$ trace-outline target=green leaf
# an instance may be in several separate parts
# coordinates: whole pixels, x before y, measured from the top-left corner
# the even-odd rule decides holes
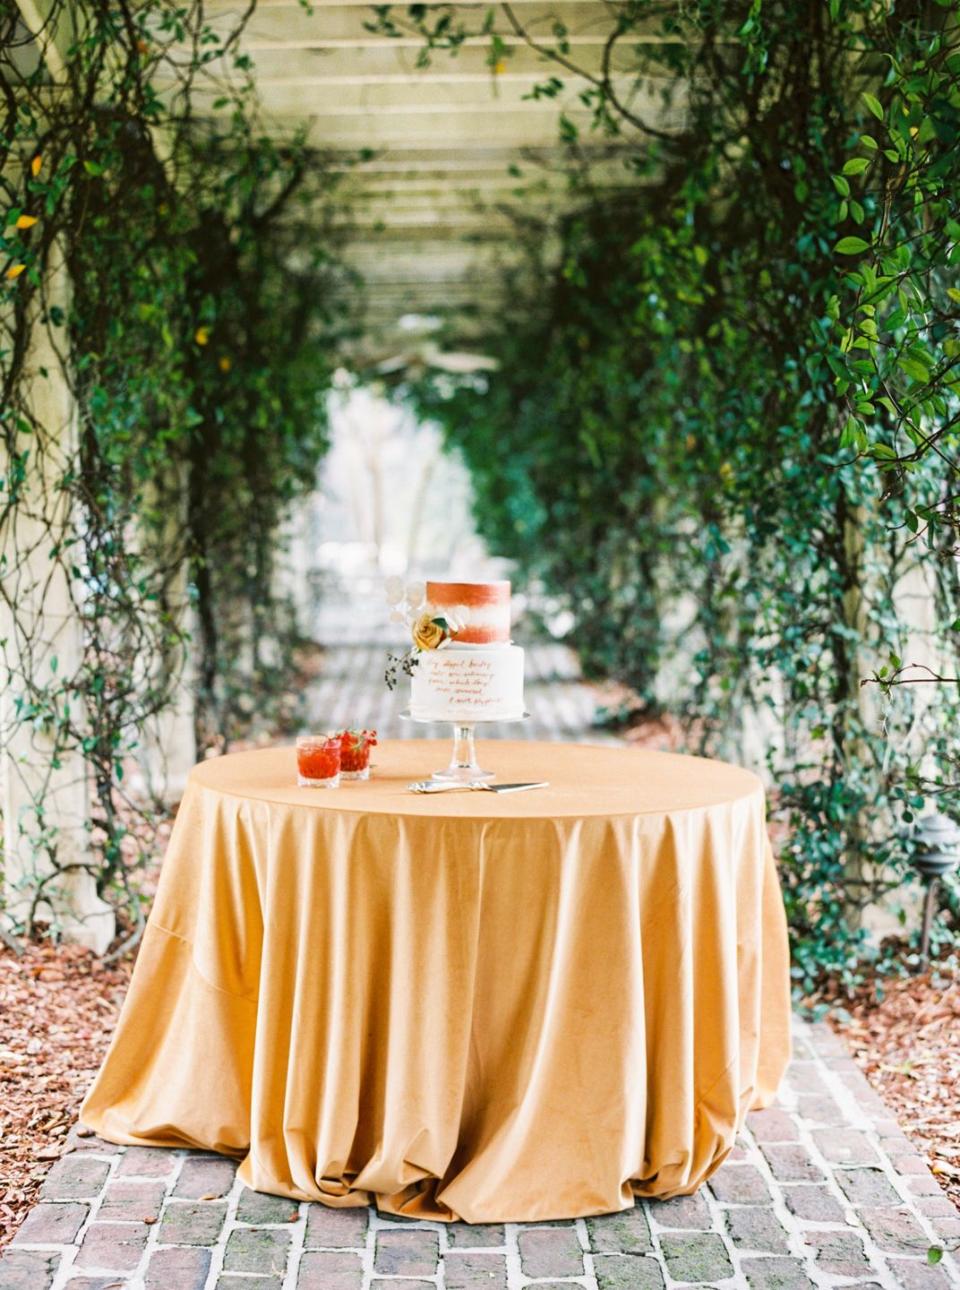
[[[920,127],[917,137],[918,144],[926,144],[936,138],[936,125],[934,121],[931,117],[925,117]]]
[[[937,1246],[930,1246],[927,1251],[927,1260],[930,1265],[935,1265],[941,1262],[944,1252],[942,1248]]]
[[[915,380],[921,382],[926,382],[929,377],[929,367],[925,364],[917,359],[908,355],[902,355],[898,361],[898,365],[903,372]]]
[[[845,175],[857,175],[866,171],[871,163],[868,158],[860,157],[855,157],[850,159],[844,164],[842,173]]]
[[[561,139],[564,143],[575,143],[579,138],[579,130],[576,124],[564,113],[562,113],[559,120],[559,131]]]
[[[860,237],[854,236],[849,236],[841,239],[836,244],[834,248],[836,253],[850,255],[861,254],[870,249],[870,244]]]
[[[843,197],[848,197],[850,193],[850,186],[848,181],[842,175],[833,175],[832,181],[838,193]]]
[[[882,106],[877,98],[872,94],[865,91],[862,96],[867,107],[872,114],[881,122],[884,118],[884,112]]]

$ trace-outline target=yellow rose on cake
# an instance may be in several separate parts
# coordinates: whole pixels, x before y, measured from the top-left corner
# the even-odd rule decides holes
[[[420,650],[436,650],[446,637],[445,629],[434,618],[431,612],[427,611],[420,614],[413,625],[412,632],[414,643]]]

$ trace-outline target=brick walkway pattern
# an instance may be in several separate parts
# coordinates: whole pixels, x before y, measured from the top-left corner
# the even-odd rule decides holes
[[[481,1226],[406,1221],[381,1217],[372,1209],[335,1210],[250,1192],[235,1177],[235,1162],[202,1152],[116,1147],[75,1130],[43,1185],[42,1198],[0,1258],[0,1290],[401,1290],[519,1290],[530,1285],[545,1290],[672,1290],[673,1286],[771,1290],[856,1286],[868,1290],[941,1290],[960,1285],[960,1263],[949,1253],[937,1267],[926,1261],[929,1246],[960,1247],[960,1216],[831,1030],[795,1020],[795,1056],[776,1108],[752,1114],[731,1157],[697,1196],[640,1204],[624,1214],[571,1221]],[[544,715],[524,728],[540,737],[588,737],[593,700],[563,657],[542,657],[534,665],[530,708]],[[339,702],[354,663],[344,658],[341,671],[332,666],[311,700],[313,708],[330,714]],[[388,733],[403,701],[395,695],[388,704],[360,683],[349,702],[355,721],[360,694],[370,696],[364,724],[377,715]]]
[[[925,1258],[929,1245],[960,1243],[960,1216],[831,1031],[797,1021],[795,1058],[777,1108],[752,1114],[733,1154],[699,1195],[662,1202],[643,1202],[624,1214],[562,1222],[476,1226],[395,1220],[366,1209],[336,1210],[251,1192],[235,1178],[235,1162],[203,1153],[119,1147],[73,1132],[65,1155],[54,1165],[43,1187],[42,1199],[0,1259],[2,1290],[406,1290],[512,1290],[579,1286],[589,1290],[658,1290],[674,1286],[797,1290],[848,1285],[928,1290],[960,1286],[960,1269],[949,1255],[935,1268]]]

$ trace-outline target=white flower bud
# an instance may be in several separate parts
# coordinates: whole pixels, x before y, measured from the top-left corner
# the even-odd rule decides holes
[[[444,619],[450,632],[455,634],[462,630],[466,620],[462,607],[455,607],[445,608],[441,611]]]

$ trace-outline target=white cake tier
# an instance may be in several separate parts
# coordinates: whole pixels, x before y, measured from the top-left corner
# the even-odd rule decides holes
[[[509,644],[486,646],[459,646],[453,644],[441,650],[421,652],[411,677],[411,717],[420,720],[454,722],[519,719],[523,714],[523,649]]]

